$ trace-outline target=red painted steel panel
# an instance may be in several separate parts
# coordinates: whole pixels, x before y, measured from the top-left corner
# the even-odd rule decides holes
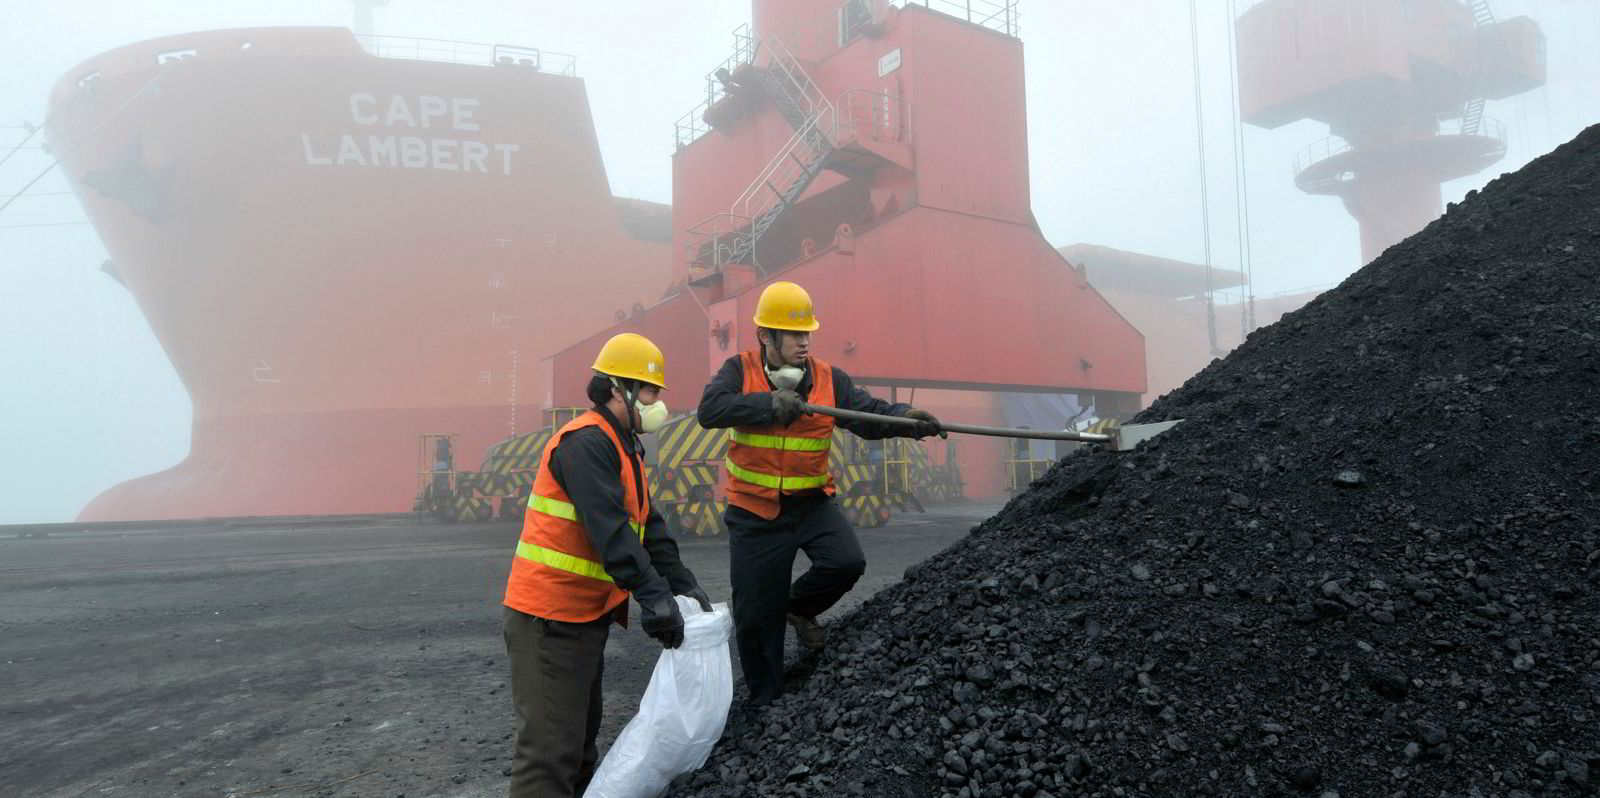
[[[522,68],[380,58],[365,53],[345,29],[220,30],[142,42],[92,59],[67,74],[55,91],[48,135],[99,234],[194,401],[192,452],[179,467],[108,491],[83,511],[84,520],[407,510],[416,491],[417,434],[455,432],[463,465],[513,429],[538,425],[539,359],[610,323],[616,311],[658,298],[670,275],[666,244],[637,240],[624,229],[601,161],[582,80]],[[158,68],[156,54],[193,49],[187,60]],[[81,185],[85,178],[113,185],[102,192]]]
[[[1097,390],[1141,393],[1144,389],[1142,339],[1032,228],[919,207],[858,236],[853,257],[830,250],[775,276],[802,284],[813,294],[824,329],[814,344],[817,353],[864,377],[989,386],[1029,386],[1046,390]],[[759,291],[740,294],[741,317],[752,316]],[[741,346],[754,345],[754,330],[743,330]]]
[[[918,157],[917,204],[1031,225],[1022,49],[1021,42],[973,25],[955,22],[913,6],[899,16],[907,97],[912,116],[913,138]]]

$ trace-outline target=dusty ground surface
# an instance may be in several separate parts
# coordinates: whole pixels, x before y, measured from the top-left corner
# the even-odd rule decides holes
[[[382,517],[321,525],[108,529],[25,536],[0,528],[0,794],[34,798],[107,795],[216,796],[501,796],[514,721],[498,624],[501,595],[518,527],[511,525],[435,526]],[[860,531],[870,566],[867,575],[833,617],[900,578],[906,567],[946,547],[997,507],[969,506],[899,517],[884,529]],[[601,742],[608,743],[632,715],[659,650],[642,632],[615,630],[607,654],[607,715]],[[682,554],[715,599],[729,596],[725,539],[685,540]]]

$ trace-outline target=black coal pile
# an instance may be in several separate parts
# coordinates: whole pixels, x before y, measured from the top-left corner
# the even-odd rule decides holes
[[[795,691],[765,711],[734,710],[727,736],[703,771],[676,788],[676,796],[853,795],[1060,798],[1067,796],[1479,796],[1594,795],[1600,782],[1600,128],[1489,186],[1328,293],[1250,339],[1134,420],[1187,419],[1136,453],[1078,452],[957,545],[907,572],[905,581],[831,624],[831,648],[798,673]]]

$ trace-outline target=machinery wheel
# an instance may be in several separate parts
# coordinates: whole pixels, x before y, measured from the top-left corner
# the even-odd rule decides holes
[[[499,499],[499,517],[506,520],[522,520],[524,516],[527,502],[527,496],[506,496]]]

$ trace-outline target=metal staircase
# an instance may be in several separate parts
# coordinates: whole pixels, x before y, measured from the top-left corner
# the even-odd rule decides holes
[[[1476,136],[1481,132],[1486,104],[1486,98],[1479,96],[1478,88],[1482,81],[1482,73],[1488,68],[1487,63],[1479,63],[1469,83],[1468,96],[1462,108],[1460,134],[1464,136]],[[1488,0],[1465,0],[1474,18],[1475,30],[1496,24],[1497,18]],[[1490,36],[1493,49],[1483,61],[1491,62],[1508,54],[1503,35]]]
[[[761,237],[785,211],[797,202],[827,165],[829,157],[836,149],[836,109],[778,37],[766,37],[761,43],[771,57],[766,67],[757,71],[761,88],[795,132],[736,201],[730,212],[733,230],[711,235],[696,254],[693,262],[700,266],[755,265],[755,248]]]
[[[1496,17],[1488,0],[1467,0],[1467,4],[1472,12],[1476,26],[1481,27],[1496,23]]]
[[[1466,136],[1476,136],[1481,132],[1486,102],[1486,98],[1476,97],[1468,100],[1462,109],[1460,134]]]
[[[797,131],[805,125],[809,117],[808,112],[795,97],[792,85],[777,71],[769,69],[759,71],[759,82],[764,93],[774,104],[789,123],[792,129]]]

